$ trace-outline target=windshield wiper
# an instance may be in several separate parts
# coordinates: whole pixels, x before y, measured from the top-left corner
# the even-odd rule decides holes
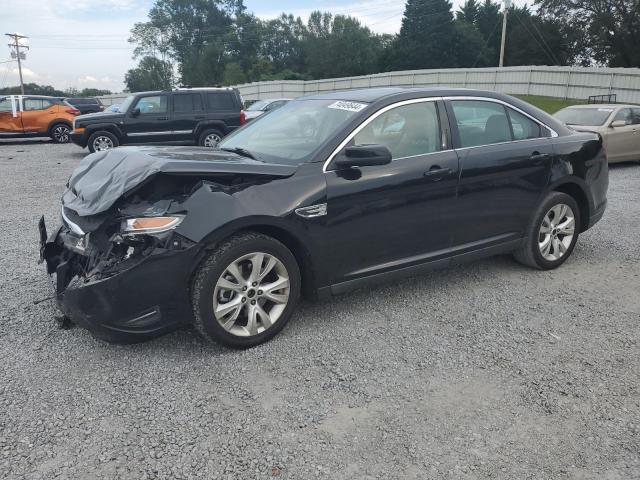
[[[232,148],[220,148],[220,150],[231,152],[254,160],[258,160],[257,159],[253,153],[248,150],[241,147],[236,147]]]

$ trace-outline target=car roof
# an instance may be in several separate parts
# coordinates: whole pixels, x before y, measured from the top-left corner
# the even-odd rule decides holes
[[[593,108],[605,108],[609,109],[609,108],[613,109],[618,108],[638,108],[638,105],[628,104],[581,104],[577,105],[572,105],[564,108],[574,108],[578,109]]]
[[[471,96],[486,97],[505,100],[507,96],[497,92],[481,90],[461,88],[439,87],[375,87],[369,88],[337,91],[300,97],[302,99],[321,99],[332,100],[359,101],[367,103],[371,103],[396,96],[401,97],[417,97],[464,96]]]

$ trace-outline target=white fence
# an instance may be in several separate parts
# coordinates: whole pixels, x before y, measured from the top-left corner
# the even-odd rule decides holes
[[[294,98],[299,96],[332,91],[384,86],[412,86],[419,87],[438,86],[468,88],[491,90],[511,94],[532,95],[585,100],[591,95],[616,94],[618,102],[640,103],[640,68],[601,68],[528,66],[495,68],[420,70],[392,72],[353,77],[304,81],[279,81],[255,82],[236,86],[245,100],[253,100],[284,97]],[[126,98],[126,93],[99,97],[105,105],[119,103]]]
[[[354,77],[304,81],[282,81],[254,82],[237,86],[245,100],[251,100],[282,97],[292,97],[332,91],[385,86],[425,87],[436,86],[468,88],[490,90],[511,94],[532,95],[585,100],[591,95],[616,94],[618,102],[640,103],[640,68],[604,68],[527,66],[495,68],[422,70],[391,72]]]

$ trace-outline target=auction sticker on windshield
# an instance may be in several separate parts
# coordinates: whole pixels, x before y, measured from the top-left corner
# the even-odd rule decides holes
[[[358,112],[366,108],[367,104],[357,103],[359,102],[341,101],[337,101],[332,104],[328,106],[328,108],[344,110],[355,112]]]

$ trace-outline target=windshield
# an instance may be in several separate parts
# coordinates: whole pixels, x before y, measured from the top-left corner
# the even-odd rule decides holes
[[[614,109],[609,107],[595,108],[573,108],[569,107],[561,110],[554,114],[554,117],[568,125],[585,126],[599,126],[603,125]]]
[[[118,109],[121,112],[126,112],[132,103],[134,101],[135,97],[134,95],[130,95],[121,103]]]
[[[296,165],[309,161],[317,149],[337,132],[351,118],[368,105],[364,103],[330,100],[296,100],[288,103],[282,107],[256,119],[227,137],[219,144],[219,148],[232,149],[242,148],[254,155],[256,159],[269,163]]]
[[[258,101],[254,103],[247,108],[247,111],[261,111],[265,109],[268,104],[268,102],[263,100],[264,101]]]

